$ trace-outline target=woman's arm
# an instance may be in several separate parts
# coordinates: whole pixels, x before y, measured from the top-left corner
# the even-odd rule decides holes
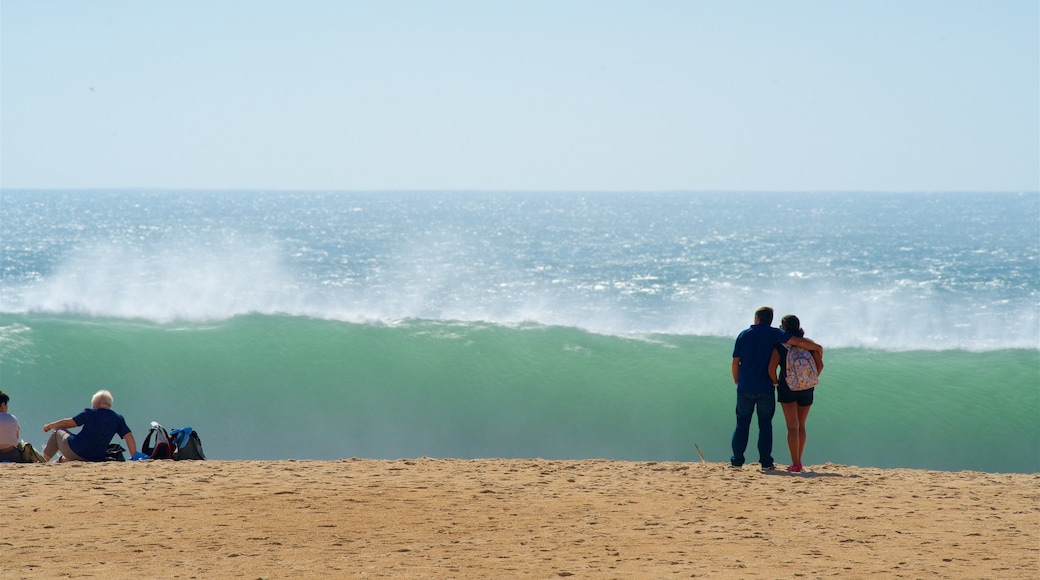
[[[78,426],[75,421],[71,418],[67,418],[60,420],[49,423],[43,426],[43,431],[46,432],[56,429],[66,429],[73,428]]]
[[[817,375],[821,374],[824,367],[822,353],[811,352],[813,358],[816,365],[817,371]]]

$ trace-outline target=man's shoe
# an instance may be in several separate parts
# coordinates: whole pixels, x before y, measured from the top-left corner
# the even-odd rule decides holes
[[[766,472],[773,471],[777,470],[775,465],[764,465],[762,466],[761,467],[761,471]]]
[[[735,470],[742,470],[742,466],[740,465],[736,465],[731,463],[730,465],[729,463],[729,468]]]

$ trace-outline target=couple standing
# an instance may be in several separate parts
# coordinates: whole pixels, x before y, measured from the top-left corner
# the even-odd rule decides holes
[[[773,388],[778,389],[788,428],[788,440],[792,461],[787,471],[798,472],[802,470],[801,457],[805,441],[805,423],[812,401],[812,390],[795,392],[788,389],[782,371],[778,380],[776,373],[777,364],[784,370],[784,357],[777,354],[786,345],[792,345],[810,351],[817,362],[817,370],[822,370],[823,347],[805,337],[798,320],[794,315],[785,316],[781,328],[772,328],[773,308],[761,307],[755,313],[754,324],[740,333],[735,342],[732,363],[732,376],[737,387],[736,424],[732,439],[733,456],[730,461],[732,468],[741,468],[745,461],[744,453],[747,447],[752,416],[757,412],[759,429],[758,446],[761,469],[765,471],[776,470],[772,455],[772,422],[777,399]]]

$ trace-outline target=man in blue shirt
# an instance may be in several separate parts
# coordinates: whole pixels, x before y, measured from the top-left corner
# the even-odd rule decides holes
[[[737,388],[736,425],[732,439],[731,467],[741,468],[745,461],[744,455],[748,442],[752,415],[757,412],[759,429],[758,446],[761,469],[767,471],[775,469],[772,454],[772,421],[776,403],[773,380],[768,371],[769,360],[776,344],[789,344],[822,354],[824,348],[811,340],[794,336],[783,330],[771,326],[774,313],[772,307],[762,307],[755,311],[754,324],[740,333],[735,341],[732,363],[732,375]]]
[[[48,440],[43,453],[45,461],[49,462],[60,450],[63,461],[105,461],[107,447],[116,434],[126,441],[131,456],[136,455],[137,449],[134,437],[122,416],[112,410],[113,398],[108,390],[100,390],[92,398],[91,407],[72,417],[52,422],[43,426],[43,432],[54,431]],[[67,430],[76,427],[83,427],[78,434],[72,434]]]

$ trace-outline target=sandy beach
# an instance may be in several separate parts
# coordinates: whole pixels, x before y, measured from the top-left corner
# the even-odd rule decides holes
[[[0,523],[3,578],[508,578],[661,578],[665,577],[768,578],[1040,578],[1040,474],[1002,474],[866,468],[824,464],[802,474],[762,473],[750,465],[739,472],[719,463],[650,463],[607,461],[488,460],[417,460],[130,462],[124,463],[0,466],[4,503]]]

